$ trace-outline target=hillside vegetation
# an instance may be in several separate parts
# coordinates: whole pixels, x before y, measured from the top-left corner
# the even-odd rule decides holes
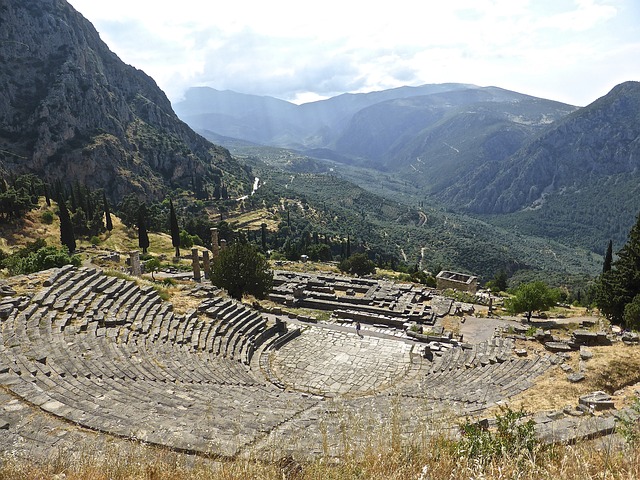
[[[567,281],[585,282],[585,278],[601,269],[601,256],[582,250],[572,249],[552,241],[500,229],[481,221],[432,207],[413,207],[370,192],[332,174],[296,174],[263,167],[258,162],[253,168],[264,184],[252,198],[251,203],[275,206],[274,214],[281,215],[284,210],[282,199],[286,199],[291,216],[307,223],[312,231],[346,238],[349,234],[353,245],[381,264],[386,263],[414,265],[437,273],[440,268],[460,270],[476,274],[487,280],[502,269],[521,279],[542,276],[560,283]]]

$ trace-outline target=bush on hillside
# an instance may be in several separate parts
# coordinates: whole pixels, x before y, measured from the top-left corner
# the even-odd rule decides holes
[[[34,273],[39,271],[71,264],[77,267],[81,264],[80,258],[75,255],[70,255],[66,247],[47,246],[43,240],[36,240],[35,242],[31,242],[17,252],[8,256],[2,261],[2,265],[13,275]]]
[[[376,270],[375,263],[367,258],[365,254],[358,253],[360,254],[355,254],[341,262],[338,267],[341,271],[349,274],[363,276],[363,275],[374,274]]]

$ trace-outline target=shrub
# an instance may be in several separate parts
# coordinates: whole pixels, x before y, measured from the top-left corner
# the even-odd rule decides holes
[[[42,222],[46,224],[52,224],[54,219],[54,217],[53,213],[47,210],[42,213],[41,218]]]
[[[508,457],[513,459],[525,457],[531,455],[539,444],[535,434],[535,423],[532,419],[521,421],[527,415],[523,410],[515,411],[507,407],[501,407],[501,413],[496,415],[496,430],[491,430],[477,423],[467,422],[460,426],[464,437],[457,443],[457,450],[460,455],[469,458],[475,458],[485,465],[494,459]]]
[[[33,244],[40,245],[45,243],[36,241],[31,243],[16,253],[8,257],[4,260],[4,264],[11,274],[15,275],[20,274],[28,274],[51,268],[58,267],[69,264],[79,267],[81,263],[80,258],[75,255],[71,256],[66,248],[58,248],[54,246],[42,246],[33,252]]]
[[[361,276],[375,273],[376,270],[375,263],[367,258],[366,254],[355,254],[339,263],[338,268],[342,271],[353,275],[357,275]]]
[[[633,418],[637,415],[640,415],[640,397],[636,397],[630,408],[636,413],[630,416],[626,415],[619,418],[617,424],[618,428],[617,429],[628,445],[634,448],[640,445],[640,424],[637,419]]]
[[[97,236],[92,236],[90,240],[90,243],[93,245],[98,245],[101,243],[101,239]]]

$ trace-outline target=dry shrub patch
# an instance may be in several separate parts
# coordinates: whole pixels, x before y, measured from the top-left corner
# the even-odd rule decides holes
[[[553,367],[538,379],[533,387],[511,399],[508,404],[515,409],[523,408],[531,412],[562,409],[566,405],[576,405],[579,396],[595,391],[601,390],[611,394],[618,393],[614,398],[617,408],[625,406],[633,395],[633,389],[624,388],[640,383],[640,346],[629,346],[616,342],[613,346],[588,347],[593,354],[593,359],[581,362],[578,352],[571,352],[571,357],[566,363],[572,367],[574,371],[579,371],[581,364],[584,366],[586,379],[578,383],[572,383],[567,380],[567,373],[558,366]],[[529,342],[518,343],[518,347],[525,347],[530,350],[540,351],[544,349],[540,344]]]
[[[640,382],[640,346],[627,346],[623,344],[618,344],[613,347],[601,347],[593,348],[594,354],[594,358],[588,362],[588,372],[593,379],[592,383],[597,390],[603,390],[611,394],[626,387]]]

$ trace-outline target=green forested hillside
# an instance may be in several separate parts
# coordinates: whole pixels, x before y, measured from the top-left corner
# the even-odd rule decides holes
[[[355,251],[363,251],[380,263],[387,261],[392,264],[402,262],[434,271],[444,268],[473,273],[486,280],[503,269],[516,278],[529,278],[544,274],[547,279],[560,283],[595,273],[601,268],[601,256],[581,250],[573,249],[552,241],[512,232],[469,217],[426,206],[418,208],[369,192],[333,174],[300,174],[285,171],[254,161],[254,171],[264,183],[252,199],[255,204],[276,205],[282,212],[287,207],[292,221],[306,223],[308,230],[339,238],[350,238]]]
[[[523,234],[547,237],[569,245],[575,245],[604,255],[609,240],[613,241],[615,251],[624,244],[635,217],[640,211],[640,184],[635,176],[625,175],[614,175],[606,178],[594,179],[579,187],[568,187],[557,193],[547,195],[541,203],[536,207],[509,214],[480,217],[493,224],[510,229],[516,229]]]

